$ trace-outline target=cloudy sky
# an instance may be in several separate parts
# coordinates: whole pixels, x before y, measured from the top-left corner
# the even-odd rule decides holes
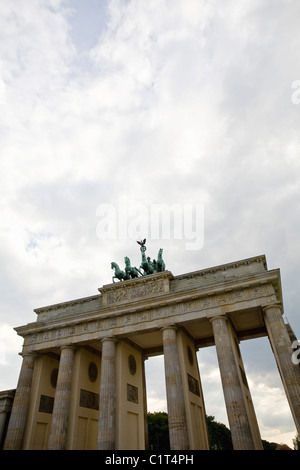
[[[0,221],[0,390],[16,387],[21,360],[18,354],[22,345],[13,328],[36,320],[34,308],[99,293],[97,288],[112,281],[111,260],[122,264],[125,254],[138,265],[140,256],[135,236],[148,237],[147,252],[153,258],[162,245],[167,268],[175,275],[262,254],[266,255],[269,269],[281,268],[285,313],[296,334],[300,335],[298,267],[300,263],[299,232],[300,161],[299,157],[300,127],[300,41],[299,28],[300,6],[298,0],[102,0],[0,0],[0,195],[1,216]],[[266,440],[291,444],[296,433],[268,341],[264,338],[241,344],[242,351],[262,436]],[[195,231],[205,238],[196,249],[187,244],[188,228],[183,226],[182,237],[162,232],[159,240],[150,224],[153,207],[172,206],[190,208]],[[198,352],[207,413],[228,424],[214,347]],[[148,404],[151,411],[165,409],[162,357],[147,361]],[[110,208],[117,225],[123,219],[122,230],[102,231],[105,211]],[[196,217],[197,208],[204,208],[204,216]],[[128,217],[124,227],[124,207]]]

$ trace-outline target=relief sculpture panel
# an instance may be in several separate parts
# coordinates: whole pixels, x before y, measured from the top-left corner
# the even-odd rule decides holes
[[[153,281],[144,282],[142,285],[128,286],[125,288],[121,286],[106,293],[106,304],[118,303],[137,300],[135,299],[146,297],[150,297],[156,294],[164,293],[164,280]]]

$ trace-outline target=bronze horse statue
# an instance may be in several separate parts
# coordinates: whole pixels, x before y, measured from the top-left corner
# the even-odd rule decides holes
[[[154,259],[151,261],[150,257],[146,257],[145,253],[146,249],[145,242],[146,244],[146,239],[136,242],[140,245],[140,249],[142,256],[142,261],[139,269],[131,266],[130,260],[126,255],[125,260],[125,271],[122,271],[119,267],[117,263],[113,262],[111,264],[111,268],[115,270],[114,275],[112,278],[112,282],[114,283],[116,279],[123,281],[136,278],[140,276],[145,276],[150,274],[154,274],[165,270],[165,265],[164,261],[162,257],[163,250],[161,247],[159,250],[157,260]],[[144,270],[142,273],[140,269]]]

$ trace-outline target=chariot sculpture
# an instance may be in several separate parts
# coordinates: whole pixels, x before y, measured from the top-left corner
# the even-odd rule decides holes
[[[120,269],[117,263],[113,262],[111,264],[111,268],[114,269],[114,276],[111,278],[114,283],[116,278],[121,281],[132,279],[139,277],[157,273],[165,270],[165,264],[162,256],[163,252],[163,248],[160,248],[158,253],[157,260],[153,259],[152,261],[150,257],[146,257],[145,253],[146,249],[146,239],[137,242],[140,246],[141,255],[142,257],[140,268],[132,267],[130,260],[126,255],[125,259],[125,267],[124,271]]]

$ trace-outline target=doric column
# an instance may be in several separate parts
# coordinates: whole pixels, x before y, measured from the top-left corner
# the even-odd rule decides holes
[[[142,358],[142,367],[143,387],[143,393],[144,413],[144,420],[145,440],[145,450],[149,450],[149,441],[148,426],[147,405],[147,398],[146,379],[145,362],[148,358],[149,357],[143,355]]]
[[[165,372],[166,388],[169,428],[170,444],[171,450],[180,450],[189,449],[189,444],[187,423],[181,374],[180,368],[179,355],[177,345],[176,332],[177,328],[174,326],[167,326],[162,329]]]
[[[101,369],[100,386],[99,409],[98,432],[98,441],[97,446],[98,450],[115,450],[116,440],[116,341],[117,341],[115,337],[108,337],[103,339],[102,340],[102,350]]]
[[[66,448],[68,425],[68,420],[70,408],[71,385],[74,353],[74,347],[70,346],[63,346],[61,349],[61,353],[59,367],[52,418],[48,446],[49,450],[65,450]]]
[[[282,311],[280,305],[275,304],[264,307],[264,312],[265,322],[269,338],[281,377],[290,406],[298,433],[300,434],[300,369],[299,364],[294,364],[291,357],[293,352],[290,339],[282,317]]]
[[[212,323],[215,342],[220,371],[223,390],[233,445],[235,450],[255,450],[255,445],[253,440],[246,407],[234,354],[230,334],[227,323],[227,317],[225,316],[217,316],[210,319]]]
[[[9,450],[18,450],[22,449],[22,445],[26,422],[29,407],[31,386],[32,382],[34,368],[34,364],[36,356],[35,354],[23,354],[23,361],[20,373],[10,419],[5,442],[4,449]]]

